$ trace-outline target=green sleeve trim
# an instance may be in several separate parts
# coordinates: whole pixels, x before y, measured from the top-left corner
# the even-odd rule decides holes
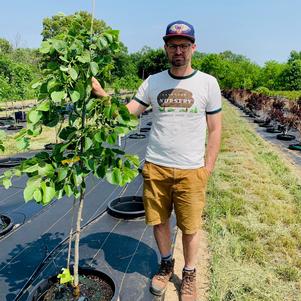
[[[205,113],[210,115],[215,114],[221,111],[223,109],[221,108],[218,109],[213,111],[207,112]]]
[[[135,97],[133,99],[139,103],[145,106],[146,107],[150,106],[139,99]]]

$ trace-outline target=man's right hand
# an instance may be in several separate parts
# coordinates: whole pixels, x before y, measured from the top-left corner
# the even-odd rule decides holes
[[[92,93],[97,96],[100,97],[108,96],[108,95],[96,78],[92,77]]]

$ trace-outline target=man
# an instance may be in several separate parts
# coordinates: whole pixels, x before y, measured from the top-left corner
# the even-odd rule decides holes
[[[192,56],[196,49],[194,29],[192,25],[181,20],[168,24],[164,38],[165,43],[164,47],[171,66],[170,69],[150,76],[143,82],[134,98],[127,106],[131,113],[139,115],[151,104],[153,111],[152,127],[149,139],[143,171],[144,181],[144,203],[147,223],[154,226],[154,234],[161,256],[161,264],[158,272],[152,279],[150,289],[153,294],[162,295],[166,289],[167,285],[173,274],[174,266],[171,247],[171,234],[169,220],[171,213],[174,207],[178,227],[182,230],[183,253],[185,262],[182,275],[181,296],[181,301],[196,301],[196,264],[202,211],[205,203],[205,192],[208,179],[213,170],[220,146],[221,134],[221,96],[219,87],[215,78],[207,74],[192,69],[191,64]],[[101,96],[107,95],[97,81],[93,79],[93,90],[96,95]],[[206,154],[205,148],[206,126],[208,130],[208,138]]]

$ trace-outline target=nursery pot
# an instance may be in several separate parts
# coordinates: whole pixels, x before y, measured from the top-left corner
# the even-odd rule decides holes
[[[151,128],[149,127],[143,127],[145,128],[141,128],[140,131],[141,132],[147,132],[151,130]]]
[[[274,127],[270,128],[270,127],[266,129],[266,132],[271,133],[281,133],[282,131]]]
[[[19,125],[9,125],[11,126],[7,127],[7,130],[18,130],[23,128],[23,126]]]
[[[129,138],[132,139],[143,139],[147,136],[144,134],[134,133],[136,134],[133,134],[129,135]]]
[[[11,231],[14,225],[12,220],[9,216],[0,214],[0,220],[1,218],[0,225],[0,237],[4,235],[10,231]]]
[[[288,148],[292,150],[296,150],[301,151],[301,143],[296,143],[298,144],[290,144]]]
[[[73,300],[82,301],[97,301],[101,300],[110,301],[119,301],[116,290],[116,286],[114,280],[104,273],[100,271],[94,269],[88,268],[83,268],[79,267],[80,283],[85,283],[87,287],[84,291],[81,287],[81,296],[77,299],[70,297],[70,300],[66,293],[68,286],[66,285],[60,285],[61,289],[61,292],[58,287],[59,281],[56,275],[49,278],[41,281],[32,289],[28,296],[26,300],[29,301],[64,301],[68,300],[73,301]],[[57,291],[53,298],[49,299],[45,299],[46,294],[50,294],[55,290]],[[102,287],[102,291],[96,290],[100,288],[98,287]],[[106,293],[106,298],[102,295]]]
[[[145,214],[144,206],[142,197],[138,196],[126,196],[124,197],[120,197],[111,201],[108,205],[108,213],[113,216],[119,218],[128,219],[132,219],[138,217],[144,216]]]
[[[10,158],[0,159],[0,168],[6,168],[13,167],[19,165],[22,161],[26,160],[26,158],[20,157],[16,157],[14,158]]]
[[[290,141],[295,139],[295,136],[294,135],[286,134],[279,134],[275,137],[279,140]]]

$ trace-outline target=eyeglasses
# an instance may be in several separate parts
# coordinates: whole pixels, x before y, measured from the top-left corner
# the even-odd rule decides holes
[[[176,51],[179,46],[179,48],[182,52],[183,51],[187,51],[190,47],[193,44],[189,43],[184,43],[182,44],[166,44],[167,48],[171,51]]]

